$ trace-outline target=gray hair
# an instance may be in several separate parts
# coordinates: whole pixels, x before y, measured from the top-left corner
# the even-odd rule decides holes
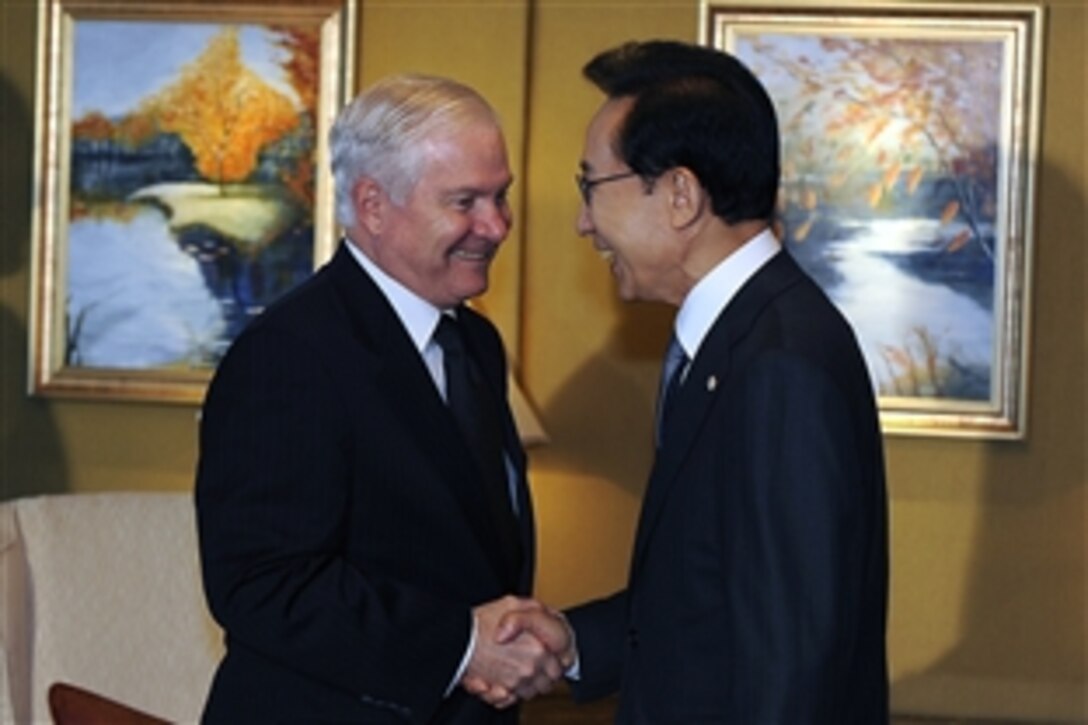
[[[421,177],[425,159],[420,142],[438,128],[471,120],[484,120],[500,126],[497,114],[480,94],[467,86],[447,78],[415,74],[388,76],[357,96],[338,116],[329,134],[331,167],[335,182],[336,216],[339,223],[350,229],[356,221],[352,196],[354,188],[362,177],[371,177],[384,188],[394,203],[402,204]]]

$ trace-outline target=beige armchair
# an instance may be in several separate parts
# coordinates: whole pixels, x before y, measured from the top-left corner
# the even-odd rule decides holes
[[[0,722],[28,723],[51,722],[47,691],[56,682],[69,683],[166,720],[181,723],[197,722],[215,666],[222,654],[221,633],[206,610],[200,579],[193,506],[189,493],[101,493],[45,496],[0,503]]]

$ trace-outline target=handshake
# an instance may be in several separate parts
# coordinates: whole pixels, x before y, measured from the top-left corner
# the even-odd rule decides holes
[[[549,691],[555,683],[576,661],[576,651],[573,631],[561,613],[531,599],[508,596],[479,606],[473,610],[477,628],[475,648],[460,682],[466,691],[500,709]]]

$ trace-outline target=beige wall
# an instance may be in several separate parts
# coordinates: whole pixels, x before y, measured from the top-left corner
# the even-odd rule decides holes
[[[1029,438],[1017,443],[894,437],[886,440],[893,532],[890,644],[895,706],[900,711],[1068,720],[1088,719],[1086,696],[1086,428],[1086,201],[1088,194],[1086,7],[1082,0],[1052,0],[1047,5],[1046,73],[1033,288]],[[499,262],[494,288],[481,304],[503,327],[524,388],[552,436],[552,444],[534,450],[532,470],[540,533],[539,596],[562,606],[622,586],[649,457],[649,425],[657,367],[671,315],[665,308],[616,303],[606,267],[572,228],[578,202],[572,182],[584,125],[599,98],[579,77],[580,65],[597,50],[630,38],[657,36],[694,39],[698,13],[696,0],[617,3],[603,0],[363,1],[357,75],[364,83],[393,71],[414,70],[451,74],[477,86],[496,103],[506,122],[517,183],[518,226]],[[3,94],[0,180],[0,493],[4,497],[58,491],[190,488],[195,454],[195,409],[169,406],[29,399],[25,396],[31,144],[35,4],[30,0],[0,2],[0,81]]]

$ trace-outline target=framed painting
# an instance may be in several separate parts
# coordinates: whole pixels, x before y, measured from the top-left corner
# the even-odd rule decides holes
[[[1041,74],[1042,10],[1037,4],[965,5],[872,2],[828,5],[794,2],[702,4],[702,42],[732,53],[752,69],[774,99],[781,129],[782,171],[776,231],[787,248],[852,322],[865,354],[878,397],[883,429],[889,433],[1013,439],[1025,437],[1030,281]]]
[[[39,395],[187,403],[200,401],[218,360],[243,326],[269,303],[305,278],[332,253],[335,229],[326,144],[327,131],[352,86],[356,0],[235,0],[228,2],[41,0],[39,22],[33,219],[30,390]]]

